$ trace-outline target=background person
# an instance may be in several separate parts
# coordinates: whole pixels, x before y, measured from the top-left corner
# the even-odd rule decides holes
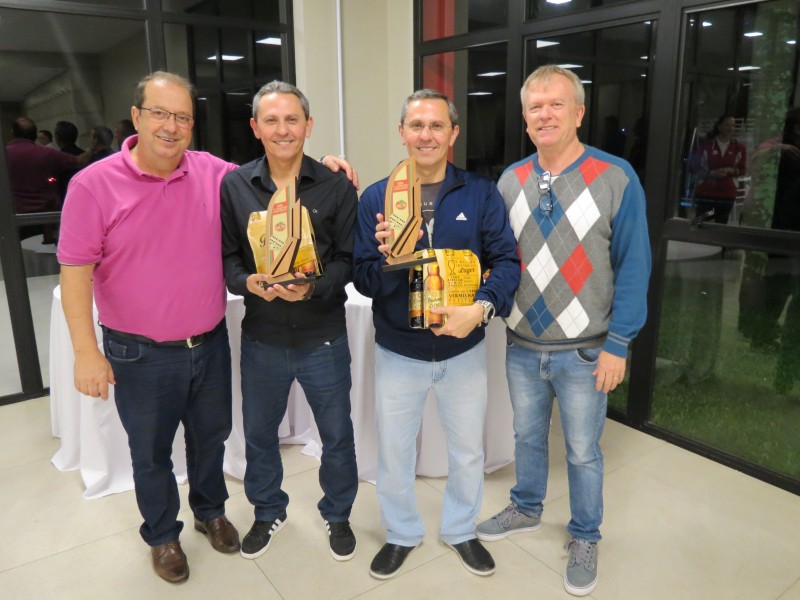
[[[733,136],[735,125],[735,117],[731,115],[723,115],[716,122],[712,130],[699,143],[690,160],[690,167],[697,174],[699,179],[695,186],[694,197],[697,216],[713,209],[715,223],[727,223],[736,199],[738,188],[738,178],[746,173],[746,147]]]

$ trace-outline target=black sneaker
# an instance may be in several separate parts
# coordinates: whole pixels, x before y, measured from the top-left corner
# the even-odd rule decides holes
[[[338,561],[346,561],[352,559],[355,553],[356,539],[348,521],[338,522],[332,522],[325,520],[329,536],[330,552],[334,559]]]
[[[469,571],[474,574],[482,576],[488,576],[494,573],[495,569],[495,563],[490,554],[477,539],[473,538],[464,542],[456,544],[449,544],[456,552],[464,567]]]
[[[386,543],[376,555],[373,560],[370,566],[370,575],[375,578],[383,580],[391,578],[398,574],[406,558],[416,547],[401,546],[396,544]]]
[[[284,514],[283,518],[279,518],[272,521],[268,521],[256,520],[242,541],[240,553],[245,558],[254,559],[266,552],[270,545],[273,536],[283,528],[287,517]]]

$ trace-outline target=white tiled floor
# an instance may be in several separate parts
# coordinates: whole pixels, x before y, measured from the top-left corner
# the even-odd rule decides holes
[[[292,498],[288,522],[267,553],[255,561],[218,554],[189,526],[181,538],[190,561],[191,577],[186,584],[174,587],[159,580],[150,569],[148,550],[138,535],[139,518],[132,492],[87,501],[81,498],[82,485],[78,472],[60,473],[48,462],[60,443],[49,434],[49,399],[43,398],[0,408],[0,529],[8,541],[0,547],[0,599],[136,599],[149,598],[382,599],[568,598],[562,587],[564,528],[569,512],[563,443],[557,428],[552,435],[552,470],[542,529],[488,545],[498,565],[495,575],[486,579],[471,575],[436,537],[444,479],[418,479],[417,498],[429,532],[423,545],[410,556],[400,577],[382,583],[368,576],[368,563],[384,541],[374,486],[362,482],[351,519],[359,544],[355,559],[339,564],[328,555],[325,528],[315,508],[319,495],[316,459],[301,455],[298,447],[284,447],[285,488]],[[609,420],[604,440],[607,463],[604,539],[600,547],[600,582],[592,597],[598,599],[800,600],[800,498]],[[488,517],[505,505],[514,476],[512,464],[487,477],[481,517]],[[244,534],[251,524],[252,512],[239,481],[230,479],[228,515]],[[182,511],[182,519],[191,522],[189,511]]]

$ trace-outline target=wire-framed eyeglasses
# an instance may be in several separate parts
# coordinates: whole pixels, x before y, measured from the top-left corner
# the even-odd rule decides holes
[[[550,171],[545,171],[538,177],[537,184],[540,196],[539,203],[540,210],[546,213],[552,212],[553,208],[553,202],[551,190],[551,175]]]
[[[166,122],[171,115],[175,117],[176,124],[182,127],[191,127],[194,122],[194,118],[190,115],[183,113],[175,113],[162,108],[140,107],[138,109],[148,111],[153,121],[160,122]]]

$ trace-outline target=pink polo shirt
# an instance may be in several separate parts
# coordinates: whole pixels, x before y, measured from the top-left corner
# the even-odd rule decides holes
[[[186,151],[177,169],[167,179],[143,173],[132,160],[129,149],[137,143],[137,135],[124,141],[122,151],[83,169],[71,181],[63,209],[57,255],[60,263],[66,265],[94,265],[94,296],[101,324],[113,329],[143,335],[158,341],[179,340],[211,330],[225,316],[226,296],[222,268],[220,204],[219,189],[223,176],[237,167],[205,152]]]

